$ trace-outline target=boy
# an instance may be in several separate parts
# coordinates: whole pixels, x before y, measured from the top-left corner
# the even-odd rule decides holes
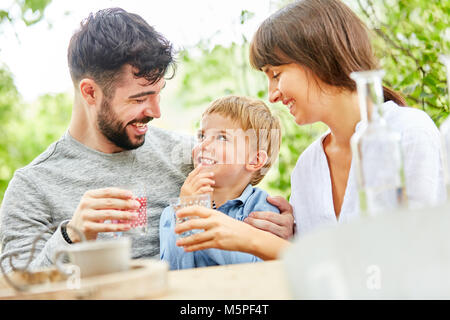
[[[191,172],[181,188],[180,197],[201,194],[209,193],[211,198],[211,207],[220,211],[235,219],[242,221],[253,211],[271,211],[279,213],[278,209],[266,201],[267,193],[261,189],[253,187],[260,182],[277,157],[281,141],[281,130],[279,120],[271,114],[270,110],[262,101],[240,96],[228,96],[214,101],[202,115],[202,127],[198,135],[199,144],[192,151],[195,169]],[[186,252],[181,248],[176,246],[175,221],[175,211],[170,207],[166,207],[162,214],[160,221],[160,257],[169,263],[171,269],[180,269],[228,264],[261,261],[258,257],[246,253],[213,249],[190,252]]]

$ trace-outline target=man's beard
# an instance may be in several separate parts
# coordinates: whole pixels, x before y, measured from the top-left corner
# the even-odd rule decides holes
[[[124,125],[118,118],[116,114],[112,110],[109,100],[106,97],[102,102],[100,109],[100,111],[97,116],[97,123],[99,128],[101,132],[107,139],[118,147],[126,150],[130,150],[135,149],[143,145],[145,141],[145,134],[138,137],[137,142],[133,143],[130,138],[127,132],[127,125],[137,122],[143,123],[147,123],[153,119],[152,117],[146,117],[142,119],[137,119],[130,122]]]

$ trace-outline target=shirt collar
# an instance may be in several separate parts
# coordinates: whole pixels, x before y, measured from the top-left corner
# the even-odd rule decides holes
[[[231,203],[242,202],[240,203],[245,203],[250,196],[253,192],[253,186],[250,184],[247,185],[247,186],[239,197],[231,200],[228,200],[224,205]]]

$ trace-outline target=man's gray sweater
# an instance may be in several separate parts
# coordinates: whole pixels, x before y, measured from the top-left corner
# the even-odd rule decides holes
[[[14,261],[16,266],[22,266],[28,259],[33,239],[39,234],[44,232],[43,240],[37,243],[36,251],[30,268],[34,269],[52,265],[55,252],[69,245],[64,239],[59,228],[55,231],[51,228],[66,220],[71,219],[84,193],[92,189],[130,185],[138,181],[146,184],[149,207],[148,218],[148,234],[144,236],[136,236],[132,238],[132,258],[140,258],[159,257],[159,221],[161,212],[168,204],[168,198],[179,196],[179,191],[188,173],[193,169],[192,165],[191,152],[194,141],[192,137],[182,135],[153,127],[147,132],[145,144],[134,150],[110,154],[105,154],[89,148],[72,138],[68,132],[28,165],[16,171],[6,191],[1,210],[1,228],[2,254],[16,252],[20,255]],[[110,233],[100,233],[98,238],[110,238],[114,236]],[[11,270],[7,258],[3,265],[6,270]]]

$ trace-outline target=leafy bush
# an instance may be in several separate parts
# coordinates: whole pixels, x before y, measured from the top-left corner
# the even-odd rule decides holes
[[[381,65],[386,72],[385,83],[391,87],[403,93],[409,105],[426,111],[439,126],[448,114],[448,105],[445,69],[438,58],[441,53],[450,53],[450,1],[398,0],[385,0],[376,2],[369,0],[357,0],[358,7],[361,17],[368,25],[373,32],[374,37],[373,42],[377,55],[380,59]]]

